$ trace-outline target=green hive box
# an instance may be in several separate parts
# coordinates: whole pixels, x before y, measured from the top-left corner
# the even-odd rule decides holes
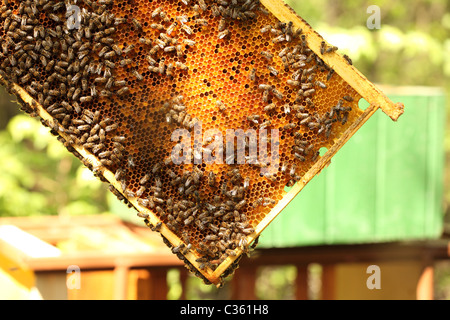
[[[310,245],[368,243],[408,240],[436,239],[441,236],[443,224],[443,210],[442,206],[443,190],[445,111],[446,106],[444,93],[437,88],[389,88],[383,89],[392,100],[404,102],[405,112],[395,125],[391,125],[391,120],[380,110],[352,137],[332,159],[332,163],[310,182],[284,210],[265,230],[260,237],[259,248],[276,247],[288,247]]]

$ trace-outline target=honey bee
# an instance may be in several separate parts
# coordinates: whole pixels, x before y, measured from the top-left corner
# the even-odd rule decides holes
[[[148,199],[138,198],[137,200],[138,204],[144,207],[148,207],[149,205],[149,201]]]
[[[219,20],[218,31],[220,32],[224,31],[226,27],[226,19],[222,17],[220,21]]]
[[[142,81],[143,80],[143,76],[137,71],[139,70],[133,69],[131,72],[133,76],[135,76],[138,81]]]
[[[116,123],[114,123],[110,125],[105,127],[105,132],[110,132],[116,130],[118,130],[116,129],[120,126]]]
[[[155,231],[160,231],[162,226],[162,222],[158,222],[155,226]]]
[[[170,64],[167,67],[166,72],[167,76],[172,77],[173,75],[173,71],[174,67],[172,63],[168,63]]]
[[[307,102],[308,106],[309,106],[313,108],[315,107],[315,105],[312,100],[308,97],[304,100]]]
[[[219,100],[219,101],[216,102],[216,105],[219,110],[219,111],[224,112],[226,111],[226,107],[224,103],[223,102]]]
[[[355,100],[350,96],[343,96],[343,99],[349,102],[353,102]]]
[[[133,62],[132,59],[127,59],[129,58],[125,59],[124,59],[120,61],[120,66],[123,67],[124,67],[132,63]]]
[[[102,151],[104,152],[100,152],[98,155],[99,158],[109,158],[111,156],[111,152],[109,151]]]
[[[135,45],[133,44],[128,45],[124,50],[123,48],[122,52],[123,54],[127,54],[131,52],[135,47]]]
[[[152,45],[152,40],[151,40],[143,37],[139,39],[139,42],[145,45]]]
[[[274,183],[277,181],[276,177],[273,175],[269,173],[265,173],[267,174],[264,174],[264,177],[270,181]]]
[[[127,164],[129,168],[132,168],[136,166],[136,165],[134,161],[134,158],[130,155],[129,157],[128,155]]]
[[[186,24],[182,24],[181,27],[181,29],[185,31],[188,35],[192,35],[193,34],[193,30],[187,25]]]
[[[337,103],[335,107],[332,109],[339,111],[337,112],[342,111],[343,107],[342,106],[344,102],[341,98]]]
[[[157,213],[161,215],[161,217],[165,217],[166,215],[165,211],[159,206],[156,206],[155,208],[157,212]]]
[[[113,164],[112,160],[108,159],[100,159],[100,163],[104,166],[107,167],[111,167],[114,163]]]
[[[158,66],[158,71],[161,75],[162,74],[165,72],[166,65],[165,67],[165,60],[163,59],[161,59]]]
[[[260,123],[259,122],[260,116],[258,115],[250,115],[252,116],[248,116],[247,119],[247,120],[252,122],[256,124]]]
[[[303,94],[304,97],[308,97],[314,94],[315,93],[315,89],[311,89],[304,91]]]
[[[73,103],[72,101],[72,105],[74,109],[77,114],[80,114],[82,110],[78,103],[79,102],[74,101]]]
[[[173,106],[172,104],[172,109],[176,110],[174,111],[180,112],[184,110],[185,110],[186,106],[182,105],[174,104]]]
[[[218,236],[216,235],[207,235],[205,238],[206,241],[216,241],[218,240]]]
[[[105,85],[105,88],[109,90],[113,85],[115,81],[114,82],[114,77],[110,77],[110,79],[109,77]]]
[[[318,86],[323,89],[326,89],[327,87],[327,85],[320,81],[316,81],[315,83],[317,87]]]
[[[146,213],[139,212],[138,211],[137,216],[141,218],[148,219],[149,217],[150,216]],[[141,199],[138,199],[138,203],[139,201]]]
[[[164,48],[164,52],[171,52],[176,51],[176,47],[174,46],[168,46]]]
[[[167,28],[166,33],[170,35],[175,29],[178,24],[177,22],[174,22]]]
[[[274,55],[271,53],[267,51],[262,51],[260,52],[262,56],[266,58],[268,60],[269,60],[273,59]]]
[[[82,103],[91,102],[93,100],[92,96],[82,96],[84,97],[80,97],[80,102]]]
[[[136,192],[136,195],[137,197],[141,197],[146,190],[146,187],[145,186],[141,186]]]
[[[108,45],[112,45],[114,43],[114,39],[109,37],[103,37],[105,38],[101,38],[100,41],[102,43]]]
[[[146,58],[146,59],[151,66],[153,66],[157,64],[157,62],[154,58],[149,55],[148,55],[144,57]]]
[[[20,81],[21,83],[25,83],[29,81],[31,79],[31,75],[30,74],[26,74],[22,77],[21,77]]]
[[[129,92],[129,88],[127,87],[123,87],[116,92],[118,96],[120,96],[128,92]]]
[[[238,210],[242,209],[247,203],[247,200],[244,199],[242,200],[237,204],[235,205],[235,209]]]
[[[275,110],[277,106],[276,105],[275,103],[272,103],[264,107],[264,111],[267,112],[269,112]]]
[[[162,11],[162,7],[158,7],[152,12],[151,17],[153,18],[157,17]]]
[[[135,29],[140,31],[141,29],[142,31],[142,26],[140,22],[135,18],[132,18],[132,23]]]
[[[332,69],[328,72],[327,77],[327,81],[330,81],[335,72],[334,69]]]
[[[320,155],[320,151],[317,151],[314,155],[311,160],[314,162],[317,160]]]
[[[267,66],[268,71],[269,69],[270,74],[275,75],[273,76],[278,76],[279,72],[279,71],[275,69],[275,68],[271,66]]]
[[[37,92],[33,87],[29,86],[27,86],[26,89],[29,94],[33,96],[37,96]]]
[[[295,128],[296,128],[297,124],[295,123],[288,123],[290,124],[286,124],[283,128],[285,130],[291,130]]]
[[[276,44],[279,43],[284,42],[282,41],[287,41],[286,38],[287,37],[283,34],[281,35],[280,35],[272,39],[272,42]]]
[[[207,6],[204,0],[199,0],[198,3],[202,11],[206,11],[207,10]]]
[[[284,48],[279,52],[278,56],[281,58],[285,57],[286,56],[287,56],[291,49],[290,47],[286,47]]]
[[[165,30],[165,27],[161,24],[157,23],[153,23],[149,26],[153,29],[155,29],[161,31]]]
[[[183,55],[183,49],[182,45],[178,45],[176,46],[177,56],[180,57]]]
[[[183,243],[177,246],[172,248],[172,253],[174,253],[174,254],[178,253],[182,251],[182,248],[183,250],[185,246]]]
[[[317,65],[316,65],[312,66],[312,67],[308,69],[304,69],[302,75],[307,76],[307,75],[311,75],[317,68]]]
[[[326,49],[326,43],[325,41],[321,41],[320,49],[320,53],[323,55],[325,53]]]
[[[197,43],[193,40],[188,39],[184,39],[183,42],[184,44],[191,47],[195,45]]]
[[[111,97],[113,93],[111,91],[107,90],[103,90],[100,92],[100,96],[105,97]]]
[[[230,31],[227,29],[223,30],[225,31],[219,32],[218,37],[219,39],[223,39],[230,34]]]
[[[159,69],[158,67],[150,66],[148,68],[151,72],[155,73],[159,73]]]
[[[295,158],[296,158],[303,162],[306,161],[306,158],[302,155],[296,152],[297,153],[294,153]]]
[[[283,94],[281,92],[274,88],[272,88],[272,92],[275,97],[280,100],[284,99],[283,98]]]
[[[270,85],[265,84],[261,84],[257,87],[261,90],[271,90],[272,88],[272,86]]]
[[[353,65],[353,63],[351,59],[348,55],[344,54],[346,55],[343,56],[345,60],[346,60],[349,65]]]
[[[161,11],[159,15],[163,22],[170,22],[170,20],[167,15],[166,12],[162,11]]]
[[[341,120],[342,125],[346,124],[348,120],[348,114],[349,116],[348,112],[345,112],[343,116],[342,121]]]
[[[334,52],[338,50],[338,47],[334,46],[331,46],[327,48],[325,52],[326,53],[330,53]]]
[[[252,68],[252,69],[249,74],[249,78],[251,81],[255,81],[256,79],[256,68]]]
[[[180,70],[187,71],[188,69],[188,67],[184,64],[178,61],[175,63],[175,64],[177,68],[182,69]]]
[[[51,19],[56,22],[60,22],[61,21],[59,17],[56,15],[52,13],[49,13],[48,15],[50,19]]]
[[[184,220],[184,225],[190,225],[194,220],[194,216],[190,216]]]

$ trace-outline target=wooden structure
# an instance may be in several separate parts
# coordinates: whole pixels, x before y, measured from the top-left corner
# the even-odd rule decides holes
[[[27,218],[1,218],[0,223],[0,254],[2,258],[2,269],[25,287],[36,287],[43,299],[159,299],[166,298],[164,294],[166,285],[165,274],[169,268],[182,266],[182,262],[161,245],[157,235],[146,228],[124,223],[114,215],[103,216],[59,217]],[[130,238],[139,238],[134,248],[128,248],[127,252],[113,247],[111,248],[98,249],[99,243],[93,243],[91,248],[82,245],[73,250],[61,250],[57,247],[74,235],[83,227],[106,236],[101,241],[115,239],[130,244]],[[5,236],[5,227],[18,227],[12,229],[13,237]],[[35,255],[21,249],[24,245],[34,247]],[[31,236],[25,239],[21,230]],[[77,270],[81,273],[79,279],[75,279]],[[29,239],[33,243],[23,243]],[[18,236],[13,242],[14,235]],[[71,290],[71,280],[73,285]]]
[[[391,121],[380,112],[376,113],[333,158],[329,166],[311,181],[298,196],[293,199],[278,218],[276,223],[269,225],[261,236],[259,247],[270,248],[279,248],[317,245],[373,243],[440,239],[443,229],[443,207],[444,147],[446,102],[443,90],[439,88],[421,87],[381,87],[391,99],[404,101],[408,106],[408,110],[395,125],[391,125]]]
[[[0,218],[0,276],[1,287],[5,289],[5,275],[24,288],[37,290],[41,299],[166,299],[168,290],[167,271],[175,267],[180,270],[180,279],[183,290],[181,299],[185,299],[187,271],[179,260],[156,241],[146,228],[123,222],[115,216],[82,216],[84,217]],[[259,249],[252,258],[243,258],[231,281],[230,299],[257,299],[255,288],[258,267],[278,265],[292,265],[297,266],[296,299],[308,299],[308,281],[307,268],[310,263],[318,263],[323,266],[322,283],[322,299],[433,299],[433,265],[436,261],[450,258],[450,239],[437,241],[373,244],[299,247],[295,248]],[[150,250],[133,250],[141,246],[129,248],[128,252],[96,250],[77,250],[70,252],[63,252],[55,246],[65,241],[79,229],[88,227],[112,235],[121,235],[122,240],[136,235],[144,243],[155,243]],[[369,289],[366,284],[369,275],[366,268],[371,265],[378,265],[381,269],[381,289]],[[21,238],[11,242],[11,233]],[[3,299],[8,298],[3,290],[0,294]],[[19,298],[28,298],[23,295]]]

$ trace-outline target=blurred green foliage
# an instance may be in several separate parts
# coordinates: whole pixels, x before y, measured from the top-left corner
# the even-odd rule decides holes
[[[450,74],[450,2],[446,0],[431,0],[397,1],[379,0],[373,1],[357,0],[337,1],[323,0],[311,1],[285,0],[303,18],[329,42],[334,45],[338,46],[341,52],[349,54],[357,68],[373,82],[394,85],[419,85],[448,87]],[[367,8],[371,5],[379,5],[381,15],[381,28],[372,30],[367,29],[367,20],[371,14],[367,13]]]
[[[101,213],[106,210],[105,201],[106,190],[104,185],[85,167],[57,141],[55,137],[51,136],[48,129],[42,126],[39,121],[24,114],[19,114],[11,118],[5,130],[0,131],[0,167],[3,171],[0,175],[0,216],[54,215],[58,214],[65,215],[90,214]]]

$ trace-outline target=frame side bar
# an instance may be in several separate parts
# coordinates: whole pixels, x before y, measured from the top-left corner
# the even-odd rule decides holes
[[[380,90],[376,87],[362,74],[354,67],[347,62],[341,55],[336,52],[329,53],[324,55],[321,54],[320,49],[322,41],[325,41],[322,36],[318,33],[305,21],[300,17],[286,4],[281,0],[259,0],[263,5],[281,21],[287,22],[291,20],[296,28],[301,28],[307,36],[308,46],[319,57],[350,85],[366,100],[371,104],[381,108],[394,122],[404,113],[404,105],[401,103],[394,103]]]

